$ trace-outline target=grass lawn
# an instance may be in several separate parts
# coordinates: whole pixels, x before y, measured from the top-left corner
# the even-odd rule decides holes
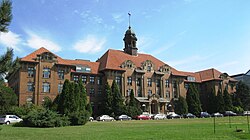
[[[248,133],[247,117],[231,117],[231,124],[228,117],[224,117],[222,118],[216,118],[215,133],[214,132],[213,118],[182,119],[164,120],[134,121],[136,120],[131,121],[99,122],[90,122],[83,126],[73,126],[57,128],[37,128],[19,127],[15,127],[4,125],[0,125],[0,140],[41,140],[60,140],[64,139],[69,140],[73,139],[90,140],[163,140],[167,139],[194,140],[209,139],[214,140],[220,139],[229,140],[246,139],[250,139],[250,133]],[[244,130],[242,132],[235,132],[236,128]]]

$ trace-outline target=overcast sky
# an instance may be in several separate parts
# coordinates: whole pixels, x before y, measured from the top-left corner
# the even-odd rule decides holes
[[[123,39],[125,31],[128,29],[128,12],[131,11],[131,26],[138,38],[137,45],[140,53],[149,53],[173,67],[179,70],[194,72],[211,68],[215,68],[222,72],[226,72],[230,74],[246,73],[250,68],[250,0],[148,0],[12,0],[13,4],[13,19],[10,27],[10,31],[6,34],[0,33],[0,54],[6,51],[6,47],[12,47],[16,56],[23,57],[41,47],[45,47],[63,58],[70,59],[88,59],[94,62],[105,53],[108,49],[115,49],[122,50],[124,46]]]

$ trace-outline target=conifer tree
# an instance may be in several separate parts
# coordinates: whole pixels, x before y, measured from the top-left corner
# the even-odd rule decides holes
[[[195,84],[190,84],[190,86],[187,92],[186,99],[188,106],[188,111],[193,114],[195,115],[199,115],[201,111],[201,104],[200,102],[198,90]]]
[[[2,2],[0,4],[0,32],[8,32],[8,28],[7,27],[9,26],[12,19],[12,5],[11,1],[7,0],[2,0]]]
[[[210,113],[215,113],[216,111],[217,104],[216,101],[217,103],[216,98],[215,88],[213,87],[212,86],[211,93],[209,94],[208,101],[208,106],[207,111]]]
[[[233,105],[232,104],[232,99],[228,92],[227,88],[225,88],[224,91],[223,97],[225,106],[224,107],[225,111],[229,111],[232,110]]]
[[[114,113],[115,116],[122,115],[120,114],[124,113],[125,107],[123,101],[122,96],[120,92],[119,88],[115,80],[114,80],[112,84],[111,90],[112,89],[113,100],[112,105],[112,109]]]
[[[240,101],[241,102],[244,110],[250,110],[250,87],[243,82],[241,81],[240,80],[237,84],[236,89],[236,98],[239,98],[238,101],[240,100],[239,99],[241,100]]]
[[[80,94],[80,98],[79,109],[84,111],[86,109],[87,101],[87,96],[86,89],[83,84],[81,79],[80,79],[78,84],[79,86]],[[91,113],[92,115],[92,110]]]
[[[112,108],[113,98],[110,85],[107,83],[105,85],[105,91],[104,106],[104,114],[111,115],[113,112]]]
[[[179,99],[174,101],[174,109],[175,113],[180,114],[184,114],[188,113],[188,106],[185,98],[181,96],[179,96]]]
[[[139,104],[136,100],[134,96],[134,92],[132,88],[131,90],[130,97],[129,96],[129,101],[126,107],[126,114],[132,117],[134,117],[142,113],[142,111]]]
[[[217,101],[216,99],[217,103],[217,111],[221,113],[224,113],[225,111],[225,105],[223,96],[221,90],[218,90],[218,92],[216,97]]]
[[[69,107],[70,105],[70,100],[69,102],[70,94],[69,96],[70,92],[70,83],[68,79],[66,79],[63,85],[62,93],[59,95],[57,96],[59,96],[58,101],[57,109],[60,114],[68,114],[70,109]]]

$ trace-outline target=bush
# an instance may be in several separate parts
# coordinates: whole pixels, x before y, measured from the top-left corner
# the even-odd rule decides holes
[[[82,111],[80,112],[75,112],[71,113],[69,117],[70,119],[71,125],[83,125],[87,123],[89,119],[90,115],[88,112],[84,111],[85,112]]]
[[[37,110],[33,109],[33,110],[29,112],[27,116],[23,119],[23,122],[24,126],[33,127],[57,127],[66,126],[70,124],[68,117],[64,116],[61,117],[60,115],[55,112],[52,111],[47,109]]]
[[[20,107],[16,106],[11,108],[10,112],[8,113],[10,114],[14,114],[22,118],[23,118],[32,110],[41,110],[44,108],[35,105],[33,104],[26,104]]]

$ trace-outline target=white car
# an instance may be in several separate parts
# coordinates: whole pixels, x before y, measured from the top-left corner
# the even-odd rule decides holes
[[[165,119],[167,118],[165,114],[157,114],[154,116],[154,120]]]
[[[15,115],[1,115],[0,118],[0,124],[7,124],[8,125],[12,123],[17,123],[23,121],[22,119]]]
[[[110,115],[102,115],[98,117],[95,119],[98,121],[114,121],[114,118],[109,116]]]

